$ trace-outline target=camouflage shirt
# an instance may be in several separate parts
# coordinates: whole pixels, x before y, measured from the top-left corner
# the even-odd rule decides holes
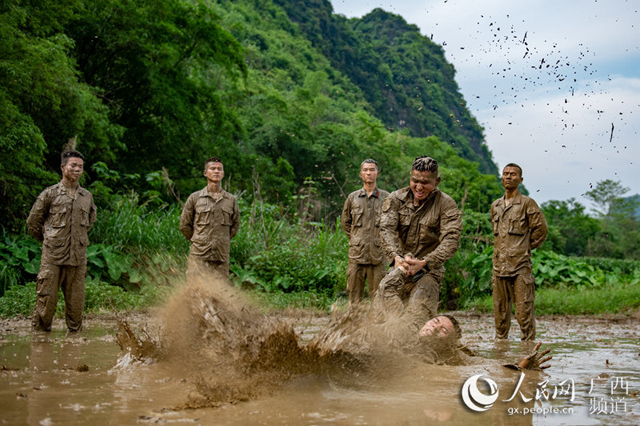
[[[29,232],[37,239],[43,243],[41,264],[77,266],[86,264],[86,250],[89,243],[88,234],[96,219],[96,207],[91,193],[78,185],[74,195],[60,182],[44,190],[38,197],[32,208],[27,221]]]
[[[362,188],[359,190],[351,193],[345,202],[341,217],[341,225],[350,240],[349,247],[349,260],[359,264],[366,264],[379,265],[383,260],[383,254],[380,245],[380,235],[379,231],[382,206],[382,202],[390,194],[386,191],[377,188],[372,192],[371,196],[367,196],[366,189]]]
[[[455,202],[451,197],[437,189],[432,192],[420,206],[414,206],[414,197],[410,187],[405,187],[390,194],[384,201],[380,232],[383,251],[390,262],[397,256],[411,255],[419,259],[427,260],[427,265],[430,271],[444,271],[443,263],[452,257],[458,249],[462,228],[461,214]]]
[[[191,255],[209,261],[229,262],[230,241],[236,234],[239,228],[239,210],[237,201],[235,196],[221,189],[221,196],[215,199],[206,187],[200,191],[191,194],[184,206],[180,220],[180,230],[191,243]]]
[[[545,240],[547,233],[547,225],[544,215],[534,200],[518,192],[509,206],[505,208],[504,197],[500,198],[492,203],[490,211],[494,238],[493,272],[499,276],[515,276],[522,267],[531,267],[531,250],[540,246]]]

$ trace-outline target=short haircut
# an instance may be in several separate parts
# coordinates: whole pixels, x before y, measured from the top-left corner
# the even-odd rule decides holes
[[[523,173],[523,172],[521,167],[517,164],[513,163],[509,163],[503,168],[503,172],[507,167],[513,167],[519,169],[520,175],[521,178]]]
[[[373,164],[375,164],[376,168],[376,170],[379,170],[379,166],[377,161],[373,159],[369,158],[368,158],[363,161],[362,162],[360,168],[362,169],[363,166],[368,163]]]
[[[218,162],[222,164],[223,164],[222,159],[216,156],[212,156],[205,161],[204,168],[206,171],[208,163],[213,163]]]
[[[438,174],[438,164],[436,160],[428,156],[420,156],[415,158],[412,165],[412,170],[424,172],[426,171]]]
[[[445,317],[449,319],[453,325],[454,329],[456,333],[456,338],[460,339],[462,335],[462,331],[458,321],[457,319],[450,315],[442,314],[444,315],[438,315],[444,317]]]
[[[84,157],[80,152],[73,150],[69,150],[71,151],[66,151],[61,154],[61,166],[65,166],[69,159],[70,158],[79,158],[83,160],[84,162]]]

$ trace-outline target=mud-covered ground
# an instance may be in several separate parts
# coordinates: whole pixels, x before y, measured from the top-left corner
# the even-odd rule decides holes
[[[386,375],[358,374],[359,365],[305,351],[304,347],[327,326],[330,318],[298,312],[267,316],[246,307],[240,295],[233,293],[213,302],[201,293],[191,293],[159,311],[125,317],[138,339],[151,346],[123,352],[115,339],[123,319],[112,316],[86,317],[84,330],[79,336],[67,336],[62,319],[55,321],[52,333],[31,333],[28,319],[0,320],[0,423],[14,425],[107,425],[140,423],[235,424],[354,424],[358,425],[419,424],[640,424],[640,319],[637,315],[604,318],[559,316],[537,318],[538,337],[553,353],[552,367],[543,373],[512,371],[501,366],[519,359],[531,350],[531,345],[520,343],[517,323],[512,323],[512,341],[495,342],[491,316],[455,312],[463,328],[463,342],[478,354],[469,365],[457,366],[409,363],[402,357],[384,359]],[[482,412],[469,409],[462,395],[476,390],[482,394],[470,403]],[[261,338],[278,329],[277,337]],[[481,374],[475,382],[467,380]]]

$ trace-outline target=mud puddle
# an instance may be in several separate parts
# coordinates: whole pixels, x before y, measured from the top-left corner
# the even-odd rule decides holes
[[[377,382],[363,379],[356,374],[341,376],[319,372],[265,375],[254,369],[240,370],[246,376],[233,378],[243,392],[234,395],[229,402],[201,408],[187,408],[202,397],[202,380],[210,384],[206,391],[231,385],[222,369],[204,366],[199,361],[219,358],[222,367],[243,361],[237,354],[221,352],[194,346],[194,341],[187,339],[178,343],[186,345],[177,357],[195,354],[201,359],[134,361],[121,351],[115,339],[118,326],[116,319],[88,319],[81,337],[66,336],[62,321],[55,321],[52,334],[31,334],[27,321],[5,321],[0,324],[0,423],[15,425],[100,425],[161,423],[216,425],[256,424],[269,425],[289,424],[295,425],[340,424],[359,425],[486,424],[623,425],[640,423],[640,332],[637,319],[597,319],[582,317],[546,317],[538,319],[538,336],[554,353],[553,366],[544,373],[511,371],[500,365],[518,360],[532,348],[517,341],[494,342],[491,316],[457,313],[464,331],[463,341],[479,355],[471,366],[413,365]],[[496,395],[491,405],[476,405],[482,412],[470,411],[461,397],[463,385],[470,377],[481,374],[477,388],[489,398]],[[308,340],[327,324],[327,318],[283,318]],[[146,320],[133,319],[132,328],[139,329]],[[296,361],[288,358],[283,363],[289,370]],[[215,381],[208,371],[213,371],[225,380]],[[517,336],[517,326],[514,322],[511,335]],[[273,357],[275,361],[286,352],[280,351]],[[234,319],[227,315],[214,321]],[[494,382],[493,389],[486,378]]]

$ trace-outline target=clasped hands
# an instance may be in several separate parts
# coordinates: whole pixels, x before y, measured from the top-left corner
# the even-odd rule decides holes
[[[394,266],[404,271],[406,276],[411,276],[415,274],[426,266],[427,261],[414,258],[414,257],[409,255],[405,255],[404,258],[399,256],[395,256],[394,262]]]

